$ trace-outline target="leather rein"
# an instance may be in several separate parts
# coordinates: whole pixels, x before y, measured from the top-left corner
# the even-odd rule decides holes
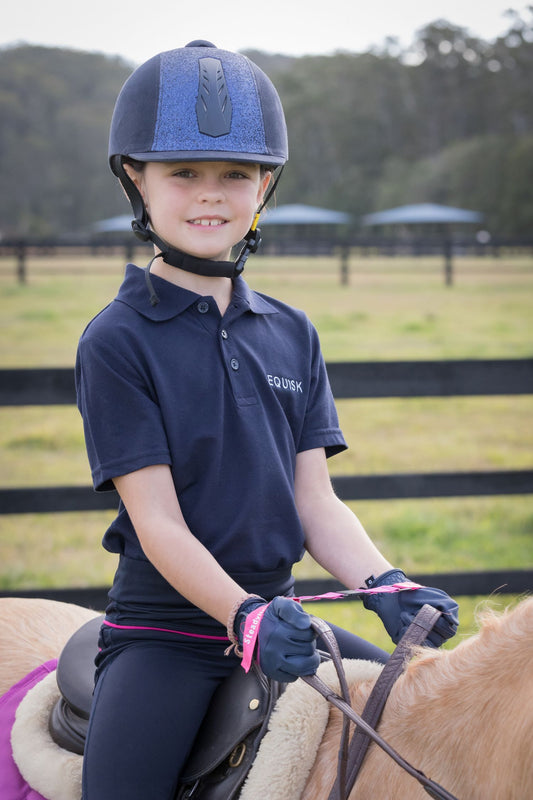
[[[313,628],[325,643],[335,667],[340,685],[340,695],[335,692],[316,675],[306,676],[301,678],[316,690],[329,702],[343,712],[343,726],[336,779],[328,800],[347,800],[353,786],[369,745],[372,740],[410,775],[422,785],[428,795],[437,800],[458,800],[455,796],[410,764],[377,733],[376,728],[390,691],[397,678],[403,672],[412,649],[423,642],[442,613],[428,605],[424,605],[405,633],[375,684],[361,716],[356,713],[351,706],[349,690],[338,645],[334,635],[327,623],[316,617],[312,617]],[[350,722],[356,725],[355,733],[350,743]]]

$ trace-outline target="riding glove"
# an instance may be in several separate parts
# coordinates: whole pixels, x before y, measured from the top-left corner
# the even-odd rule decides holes
[[[423,605],[427,604],[442,612],[433,629],[424,642],[425,646],[439,647],[448,639],[455,635],[459,623],[457,603],[443,591],[436,588],[422,587],[417,589],[386,593],[367,594],[362,597],[365,608],[375,611],[382,621],[393,642],[397,644]],[[390,585],[407,581],[405,574],[400,570],[392,569],[375,578],[373,576],[366,581],[368,588]]]
[[[316,672],[320,662],[319,654],[316,648],[316,635],[311,626],[311,619],[298,602],[290,598],[277,596],[269,604],[262,598],[250,597],[243,602],[235,615],[234,630],[239,646],[243,649],[243,642],[248,633],[246,629],[257,624],[255,654],[262,671],[268,676],[280,682],[292,682],[302,675],[310,675]],[[261,618],[256,624],[252,620]],[[248,616],[254,612],[253,617]]]

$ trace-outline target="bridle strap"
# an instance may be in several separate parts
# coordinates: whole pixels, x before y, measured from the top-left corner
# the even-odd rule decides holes
[[[328,624],[322,619],[312,616],[312,627],[321,638],[322,642],[326,644],[327,649],[334,663],[338,679],[343,702],[350,708],[351,702],[349,688],[344,670],[342,666],[342,659],[336,638]],[[346,784],[350,736],[350,716],[343,714],[343,726],[338,758],[337,778],[332,788],[329,800],[344,800],[344,788]],[[313,685],[309,679],[316,676],[307,676],[302,679]],[[319,692],[323,694],[319,686],[314,686]]]
[[[378,725],[389,694],[398,677],[403,673],[414,647],[421,645],[431,631],[441,615],[440,611],[426,604],[422,608],[398,644],[393,653],[381,672],[369,696],[361,717],[376,730]],[[348,765],[348,772],[346,784],[346,796],[348,796],[354,784],[370,743],[370,738],[357,727],[350,745]]]
[[[314,688],[329,702],[340,710],[344,716],[343,731],[339,756],[339,765],[338,774],[330,796],[333,800],[346,800],[354,783],[348,787],[346,780],[347,756],[347,725],[352,720],[368,742],[373,741],[410,775],[420,783],[428,794],[436,800],[458,800],[455,796],[415,768],[407,761],[382,738],[370,723],[352,709],[349,696],[346,700],[347,683],[337,643],[332,646],[333,633],[324,622],[313,617],[311,623],[326,645],[334,664],[340,684],[342,697],[335,692],[316,675],[305,676],[301,679]],[[395,670],[399,661],[404,666],[407,653],[412,649],[418,637],[418,643],[424,640],[440,613],[428,606],[424,606],[406,632],[399,645],[400,654],[395,662]],[[383,697],[371,712],[372,718],[377,712],[378,720],[387,696],[380,686],[376,693]],[[427,624],[431,615],[435,616],[428,631]],[[401,645],[408,635],[407,647]],[[329,634],[325,633],[324,627],[329,630]],[[355,761],[359,759],[356,752]],[[350,768],[349,780],[352,772]],[[394,653],[389,662],[394,658]]]

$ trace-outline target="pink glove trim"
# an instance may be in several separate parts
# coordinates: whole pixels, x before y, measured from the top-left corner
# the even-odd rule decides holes
[[[260,626],[263,616],[269,604],[268,603],[258,607],[246,617],[242,648],[243,650],[242,667],[247,673],[251,666],[256,645]]]

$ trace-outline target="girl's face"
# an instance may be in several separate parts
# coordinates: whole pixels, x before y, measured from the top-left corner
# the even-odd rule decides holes
[[[174,247],[196,257],[217,260],[228,260],[232,247],[246,235],[269,182],[271,173],[262,174],[259,165],[227,162],[147,162],[141,172],[137,172],[126,163],[125,168],[141,193],[145,203],[152,228],[160,237]]]

